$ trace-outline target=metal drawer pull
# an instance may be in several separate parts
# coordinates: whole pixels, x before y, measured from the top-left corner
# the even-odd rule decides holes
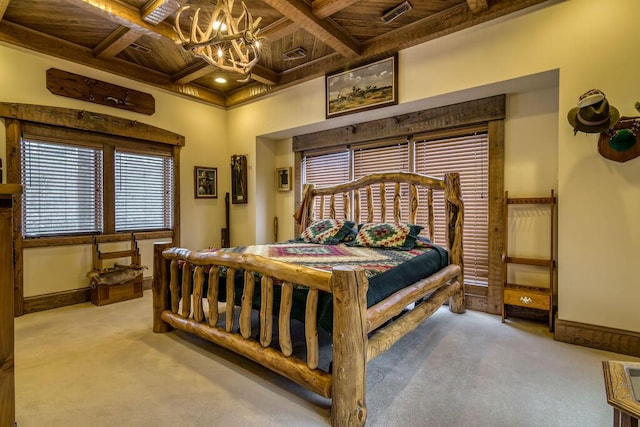
[[[522,303],[526,304],[530,304],[532,301],[532,299],[530,297],[526,296],[522,296],[519,298]]]

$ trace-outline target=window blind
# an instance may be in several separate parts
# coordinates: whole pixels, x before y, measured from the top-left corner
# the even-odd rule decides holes
[[[27,237],[34,237],[81,233],[86,234],[100,233],[103,227],[102,194],[102,151],[96,148],[75,146],[23,139],[21,149],[22,183],[24,187],[23,202],[23,234]]]
[[[338,184],[345,181],[352,169],[353,180],[372,173],[400,171],[413,171],[441,178],[446,173],[453,171],[460,173],[461,189],[465,205],[464,243],[465,282],[486,285],[488,281],[488,185],[489,177],[488,134],[482,131],[460,136],[445,135],[422,137],[410,142],[387,141],[360,145],[339,153],[308,155],[303,156],[303,182],[311,182],[319,186]],[[435,243],[445,245],[444,224],[444,202],[442,197],[434,197],[435,223]],[[386,198],[385,221],[393,222],[393,186],[386,186]],[[360,195],[361,211],[361,222],[367,222],[366,195],[363,191]],[[428,227],[428,221],[426,209],[419,209],[416,223]],[[379,186],[372,186],[373,203],[378,205],[381,201]],[[408,204],[402,207],[401,222],[408,222],[409,208]],[[426,206],[427,193],[423,190],[419,195],[422,206]],[[408,200],[408,186],[402,186],[401,191],[403,200]],[[376,214],[372,221],[381,221],[380,215]],[[328,213],[328,203],[325,201],[325,217]],[[429,236],[426,228],[420,235]],[[336,206],[342,206],[341,200],[336,200]]]
[[[465,206],[463,238],[464,263],[465,267],[465,281],[483,284],[488,284],[488,213],[489,209],[488,198],[488,182],[489,178],[488,165],[488,137],[486,133],[479,133],[471,135],[441,139],[415,141],[415,168],[417,172],[438,177],[443,177],[444,173],[454,171],[460,173],[461,191]],[[435,230],[439,232],[435,236],[436,243],[444,244],[444,206],[443,201],[434,198],[434,207],[436,218]],[[426,217],[419,216],[419,224],[427,224]]]
[[[130,153],[116,150],[115,157],[115,223],[116,231],[160,230],[172,228],[173,219],[172,215],[173,159],[165,156]]]
[[[306,154],[303,158],[303,183],[312,183],[317,187],[324,187],[338,184],[350,180],[350,152],[346,150],[339,152],[322,154]],[[324,212],[320,212],[320,202],[316,200],[313,214],[313,218],[329,218],[330,202],[327,196],[324,205]],[[342,198],[335,199],[336,218],[344,218],[344,204]]]
[[[353,152],[354,162],[354,180],[370,174],[400,171],[409,171],[409,143],[406,141],[392,145],[355,148]],[[385,222],[394,222],[393,209],[393,199],[395,188],[386,184],[384,193],[385,203]],[[402,217],[401,222],[408,222],[408,216],[409,202],[407,197],[405,197],[408,193],[408,185],[403,184],[401,188],[402,197],[407,203],[405,206],[401,206]],[[380,206],[382,201],[382,196],[379,185],[373,185],[371,190],[373,206]],[[367,221],[367,207],[366,194],[363,190],[360,195],[361,213],[361,222]],[[383,220],[381,213],[376,210],[372,222],[380,222]]]

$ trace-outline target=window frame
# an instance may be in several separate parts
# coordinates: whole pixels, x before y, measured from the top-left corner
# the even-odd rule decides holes
[[[465,283],[466,304],[468,308],[496,314],[500,313],[502,299],[501,290],[501,257],[504,249],[503,210],[502,198],[504,193],[504,121],[506,117],[506,95],[497,95],[490,97],[415,112],[294,137],[292,143],[295,160],[295,199],[296,207],[301,201],[301,170],[304,153],[313,150],[321,150],[338,149],[360,143],[392,138],[411,138],[415,135],[427,134],[443,137],[454,135],[462,129],[477,126],[485,126],[489,140],[489,206],[488,235],[489,259],[488,286]]]
[[[173,230],[135,233],[138,239],[162,239],[169,238],[177,245],[180,241],[180,179],[180,150],[185,144],[185,137],[176,133],[137,121],[95,112],[58,107],[29,104],[0,103],[0,117],[4,118],[6,133],[7,167],[7,182],[21,184],[20,144],[23,134],[33,134],[36,127],[41,136],[46,136],[51,141],[67,141],[72,140],[79,144],[119,146],[126,150],[139,150],[150,153],[159,152],[170,153],[174,160],[173,165],[174,185]],[[20,200],[14,206],[13,217],[18,219],[14,225],[14,243],[16,247],[16,261],[21,263],[22,248],[90,244],[93,240],[93,235],[51,238],[22,239],[22,204]],[[103,236],[111,240],[128,240],[130,233],[109,233],[116,228],[114,223],[105,227]],[[114,209],[115,197],[108,185],[104,189],[104,209]],[[113,169],[113,150],[105,152],[105,168]],[[21,284],[21,277],[16,277],[16,282]]]
[[[103,196],[103,233],[74,234],[55,236],[30,237],[22,236],[24,247],[57,246],[78,244],[92,241],[94,235],[103,235],[116,236],[121,235],[130,236],[131,231],[116,232],[115,222],[115,153],[119,150],[124,152],[174,157],[174,151],[172,147],[168,145],[149,141],[141,141],[122,136],[96,133],[88,131],[69,128],[60,129],[59,127],[27,122],[22,127],[18,149],[18,159],[21,155],[21,143],[23,139],[76,146],[89,146],[101,149],[103,154],[103,180],[102,184]],[[142,230],[134,232],[139,239],[143,235],[149,238],[159,238],[172,237],[176,228],[176,208],[172,213],[174,220],[173,226],[166,230],[146,231]],[[174,158],[174,182],[173,195],[174,201],[179,195],[179,190],[175,178],[178,169]],[[19,182],[22,182],[21,171]]]

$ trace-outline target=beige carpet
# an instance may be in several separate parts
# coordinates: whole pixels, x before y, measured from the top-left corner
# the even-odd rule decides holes
[[[88,303],[27,315],[16,319],[16,413],[19,427],[66,426],[328,426],[329,402],[261,368],[213,345],[180,333],[154,334],[151,330],[151,293],[147,290],[143,298],[100,307]],[[445,307],[388,352],[368,365],[368,426],[611,426],[612,410],[606,403],[600,360],[608,359],[640,361],[635,358],[554,342],[544,326],[523,322],[501,323],[499,317],[471,311],[463,315],[451,314]]]

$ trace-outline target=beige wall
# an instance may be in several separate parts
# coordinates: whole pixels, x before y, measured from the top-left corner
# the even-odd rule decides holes
[[[220,245],[220,230],[224,225],[224,192],[230,185],[229,152],[226,136],[226,114],[224,110],[188,100],[145,85],[65,61],[10,47],[0,44],[0,102],[11,102],[48,105],[88,110],[136,120],[186,136],[186,145],[181,154],[180,176],[182,225],[182,243],[188,247],[199,248]],[[91,249],[89,245],[70,247],[26,249],[24,260],[24,296],[31,296],[80,288],[88,285],[85,275],[91,268]],[[53,95],[46,88],[45,70],[52,67],[59,68],[71,72],[151,93],[156,100],[156,113],[150,116],[107,107]],[[217,167],[220,181],[217,191],[223,195],[216,199],[194,199],[193,169],[195,165]],[[149,267],[144,276],[150,276],[152,269],[152,241],[140,242],[143,264]],[[0,155],[6,168],[5,127],[0,125]]]
[[[271,241],[273,216],[279,217],[281,239],[293,237],[293,227],[286,225],[294,210],[292,193],[276,193],[274,179],[275,167],[293,166],[290,136],[500,93],[507,93],[505,186],[513,195],[546,194],[552,187],[558,191],[558,252],[559,318],[640,332],[640,316],[636,316],[640,224],[632,220],[640,210],[640,159],[622,164],[608,161],[597,154],[595,135],[574,135],[566,120],[566,112],[575,105],[578,96],[590,88],[600,88],[624,115],[634,115],[633,103],[638,101],[636,53],[640,38],[636,20],[640,13],[638,0],[616,0],[615,5],[597,0],[553,1],[517,14],[399,52],[399,106],[328,120],[324,120],[324,82],[322,77],[226,112],[160,92],[148,87],[68,63],[0,46],[0,100],[88,108],[86,104],[50,95],[45,89],[44,69],[54,66],[153,93],[157,102],[157,114],[149,117],[97,107],[92,110],[137,119],[187,136],[187,147],[183,150],[181,180],[183,245],[195,248],[218,244],[224,213],[223,199],[194,202],[192,195],[192,167],[208,156],[210,166],[218,166],[221,180],[220,195],[229,190],[228,161],[230,154],[248,154],[249,205],[232,205],[232,245]],[[533,243],[527,250],[538,251],[546,245]],[[64,285],[52,286],[49,291],[70,286],[71,277]]]
[[[399,106],[328,121],[324,120],[323,78],[275,94],[270,98],[230,110],[228,116],[230,144],[242,146],[254,163],[256,136],[273,136],[277,140],[293,135],[342,125],[349,121],[363,121],[409,109],[420,109],[503,92],[508,93],[508,118],[506,124],[506,187],[514,194],[546,194],[552,187],[558,192],[558,253],[559,315],[561,319],[640,332],[640,317],[637,312],[640,224],[633,220],[640,208],[640,169],[635,160],[622,164],[606,160],[597,153],[595,135],[574,135],[566,120],[566,112],[575,105],[579,95],[592,87],[602,89],[623,114],[634,115],[633,105],[638,99],[636,57],[632,54],[640,44],[640,33],[637,29],[640,3],[635,0],[616,0],[615,5],[597,0],[550,2],[511,17],[486,24],[402,51],[399,57]],[[236,232],[236,242],[250,242],[263,235],[249,226]],[[279,216],[288,216],[294,209],[289,199],[275,195]],[[557,72],[557,82],[536,88],[536,76],[544,76]],[[252,219],[263,206],[250,206],[245,218]],[[255,175],[250,175],[250,192],[256,180]],[[251,128],[241,125],[251,120]]]

